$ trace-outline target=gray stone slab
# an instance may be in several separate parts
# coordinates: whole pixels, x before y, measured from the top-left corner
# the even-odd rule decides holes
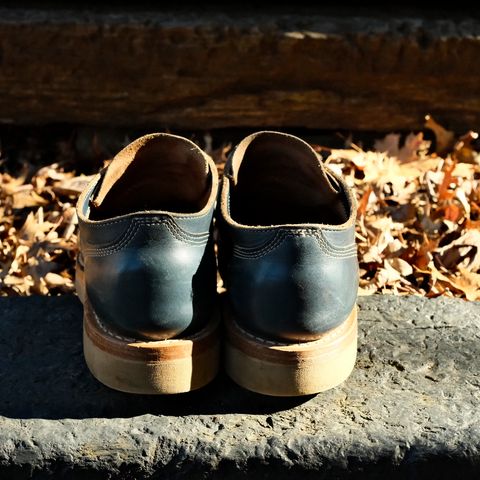
[[[81,338],[81,305],[73,295],[62,297],[0,298],[0,478],[83,478],[87,479],[132,478],[270,478],[278,480],[285,478],[319,479],[344,478],[480,478],[480,304],[448,299],[428,299],[417,297],[373,296],[360,298],[359,354],[355,371],[345,384],[326,393],[299,399],[278,399],[257,395],[241,389],[222,374],[211,385],[197,392],[169,397],[137,396],[111,391],[92,378],[83,362]]]
[[[0,122],[26,124],[68,122],[113,126],[118,125],[184,129],[207,129],[229,127],[296,127],[385,131],[422,129],[425,114],[431,114],[441,122],[462,133],[480,123],[480,21],[473,5],[470,10],[451,3],[447,8],[401,8],[400,4],[379,7],[349,8],[342,3],[307,8],[294,2],[284,7],[252,9],[236,1],[234,5],[191,5],[182,9],[173,2],[170,6],[101,7],[101,3],[65,8],[0,8]]]

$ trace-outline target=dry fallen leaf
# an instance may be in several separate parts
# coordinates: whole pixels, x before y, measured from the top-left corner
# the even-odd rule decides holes
[[[0,212],[2,216],[2,224],[0,228],[1,247],[0,252],[0,294],[5,295],[23,295],[68,292],[73,291],[73,268],[76,249],[76,218],[75,209],[72,205],[78,192],[69,198],[67,193],[56,194],[53,189],[54,184],[73,177],[73,172],[64,172],[57,163],[40,169],[31,176],[31,183],[25,183],[27,176],[22,174],[17,180],[6,173],[0,174]]]
[[[455,280],[455,286],[464,292],[467,299],[473,301],[480,300],[480,274],[469,271],[465,269],[459,269],[460,276]]]
[[[443,155],[451,150],[454,144],[455,138],[454,132],[447,130],[436,122],[431,115],[425,115],[425,128],[432,130],[434,132],[436,139],[436,152],[441,155]]]
[[[432,297],[441,295],[462,297],[471,300],[479,300],[480,268],[480,166],[475,131],[458,138],[430,118],[426,126],[435,132],[437,153],[429,153],[429,143],[425,141],[422,133],[412,133],[405,137],[395,133],[377,141],[373,151],[365,151],[350,141],[347,149],[315,148],[323,154],[327,152],[325,162],[329,168],[344,176],[346,182],[355,189],[359,206],[356,236],[359,249],[360,275],[359,295],[379,292],[399,295],[416,294]],[[76,251],[78,221],[75,209],[76,199],[92,176],[75,176],[73,171],[65,171],[61,160],[36,169],[31,164],[23,163],[19,174],[0,173],[0,294],[5,295],[58,294],[73,291],[74,264]],[[203,140],[221,171],[231,146],[226,141],[212,151],[212,138],[208,134]],[[67,144],[61,149],[67,157],[72,155]],[[97,148],[95,133],[90,141],[92,149]]]
[[[469,131],[459,139],[456,143],[454,147],[453,155],[454,159],[458,162],[467,163],[478,164],[480,160],[480,156],[474,149],[472,142],[478,139],[479,136],[477,132]]]
[[[331,150],[326,163],[351,180],[356,190],[359,209],[357,227],[360,267],[360,294],[382,293],[460,296],[471,300],[477,298],[480,269],[480,166],[477,161],[478,155],[473,146],[474,136],[471,132],[455,143],[454,135],[429,118],[427,125],[435,131],[438,152],[453,153],[445,158],[429,153],[421,135],[409,135],[401,147],[399,134],[390,134],[375,143],[376,152],[356,150]],[[466,164],[463,155],[476,160]]]

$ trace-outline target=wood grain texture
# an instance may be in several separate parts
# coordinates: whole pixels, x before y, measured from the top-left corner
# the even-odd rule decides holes
[[[417,12],[386,16],[382,14],[306,11],[295,13],[278,9],[260,13],[195,10],[183,11],[148,11],[104,13],[85,10],[48,10],[0,9],[0,122],[23,124],[61,122],[107,125],[130,125],[196,129],[245,126],[252,127],[274,126],[389,131],[387,130],[422,128],[425,113],[429,113],[450,127],[460,131],[475,127],[480,121],[480,21],[466,16],[428,18]]]

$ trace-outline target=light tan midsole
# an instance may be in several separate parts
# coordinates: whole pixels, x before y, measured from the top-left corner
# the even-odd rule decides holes
[[[84,331],[83,335],[84,355],[90,371],[100,382],[114,389],[130,393],[151,394],[170,394],[186,392],[200,388],[213,380],[218,371],[220,346],[219,341],[219,323],[218,316],[212,319],[206,327],[196,334],[184,338],[155,341],[147,341],[130,339],[108,329],[96,316],[86,294],[82,269],[76,268],[76,284],[79,297],[84,305]]]
[[[338,327],[327,332],[319,340],[295,344],[286,344],[264,341],[242,330],[231,318],[227,320],[226,365],[227,373],[240,385],[250,390],[264,394],[278,396],[294,396],[312,394],[327,390],[340,384],[349,376],[355,364],[357,348],[357,312],[355,308],[347,320]]]
[[[99,381],[113,389],[131,393],[152,394],[170,394],[187,392],[201,387],[207,384],[216,376],[218,370],[219,346],[217,342],[213,348],[195,356],[152,362],[119,357],[103,350],[93,343],[88,334],[84,330],[84,353],[87,364],[91,372]]]

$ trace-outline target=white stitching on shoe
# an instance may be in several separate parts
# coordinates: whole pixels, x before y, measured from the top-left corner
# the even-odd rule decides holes
[[[105,326],[100,320],[95,312],[94,312],[92,308],[91,311],[99,328],[106,333],[111,336],[119,340],[124,341],[130,343],[144,343],[144,340],[143,340],[132,338],[122,336],[114,332]]]
[[[92,247],[83,249],[84,255],[93,256],[106,256],[119,251],[128,245],[128,243],[134,238],[141,226],[158,226],[163,225],[169,230],[170,234],[178,240],[193,246],[203,246],[207,243],[209,236],[209,232],[197,234],[190,234],[179,228],[174,222],[167,218],[155,220],[148,218],[140,219],[137,218],[133,219],[123,235],[110,244],[104,247]]]
[[[286,231],[278,233],[270,243],[257,249],[254,248],[248,249],[244,247],[234,246],[233,253],[235,257],[246,259],[257,259],[266,255],[278,247],[289,237],[299,237],[308,236],[316,239],[321,250],[326,255],[335,258],[352,258],[357,256],[357,248],[356,244],[338,247],[331,244],[324,236],[321,231],[308,229],[299,229],[295,231]]]
[[[351,312],[348,317],[339,325],[323,333],[321,337],[315,340],[311,340],[303,342],[284,342],[269,340],[258,336],[248,331],[243,328],[235,321],[235,327],[242,332],[242,334],[249,338],[254,339],[260,343],[268,347],[282,346],[301,345],[309,344],[313,343],[318,342],[332,341],[344,334],[344,332],[349,328],[349,323],[347,320],[350,318]]]

